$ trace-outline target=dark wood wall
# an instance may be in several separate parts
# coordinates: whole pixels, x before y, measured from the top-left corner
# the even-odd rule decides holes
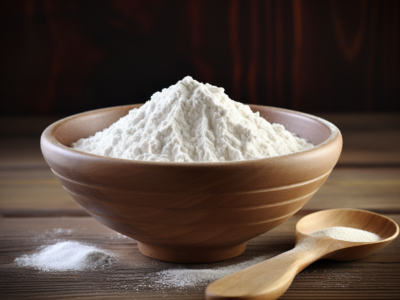
[[[232,99],[246,103],[255,103],[290,108],[303,111],[400,111],[400,1],[394,0],[339,1],[315,0],[226,1],[220,0],[161,1],[155,0],[130,1],[118,0],[109,1],[13,0],[0,3],[1,30],[0,67],[0,115],[69,114],[95,108],[132,103],[139,103],[148,100],[152,93],[170,85],[187,75],[201,81],[224,87]]]

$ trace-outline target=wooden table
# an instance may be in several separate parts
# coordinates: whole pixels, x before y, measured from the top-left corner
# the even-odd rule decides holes
[[[160,286],[151,279],[155,272],[177,266],[170,263],[160,262],[141,255],[135,241],[115,233],[92,218],[70,198],[48,168],[40,153],[38,133],[44,128],[43,120],[29,119],[26,125],[18,127],[9,124],[21,124],[14,119],[2,119],[0,123],[0,176],[0,299],[31,298],[43,299],[48,298],[160,299],[203,299],[204,285],[189,289],[176,289]],[[294,225],[303,215],[323,209],[345,207],[366,209],[387,215],[400,224],[400,114],[380,115],[322,115],[339,127],[344,137],[344,149],[338,164],[327,181],[310,201],[296,215],[280,226],[250,241],[244,255],[226,262],[217,263],[209,266],[221,266],[243,261],[262,255],[272,257],[294,246]],[[352,262],[319,261],[301,272],[281,299],[400,299],[400,237],[386,248],[364,259]],[[53,244],[57,240],[74,240],[93,244],[116,253],[119,259],[112,269],[100,271],[46,273],[28,268],[17,267],[14,263],[15,258],[24,254],[34,253],[40,246]]]

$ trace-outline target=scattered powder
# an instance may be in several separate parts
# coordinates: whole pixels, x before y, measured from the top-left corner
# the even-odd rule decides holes
[[[319,237],[324,236],[328,236],[335,239],[344,241],[357,242],[374,242],[382,240],[377,234],[370,232],[358,229],[338,226],[339,227],[333,227],[327,228],[311,233],[311,236]]]
[[[115,256],[99,248],[73,241],[63,241],[44,248],[36,254],[28,255],[24,255],[16,259],[15,262],[18,266],[31,267],[44,271],[71,271],[86,270],[103,269],[111,266]],[[173,288],[193,288],[197,286],[201,286],[266,260],[268,256],[260,256],[247,261],[227,266],[212,268],[198,268],[192,269],[185,266],[178,268],[163,270],[156,273],[151,276],[151,281],[155,284],[154,288],[161,289],[168,287]],[[343,227],[331,227],[310,233],[310,237],[305,239],[293,249],[289,251],[293,254],[307,251],[318,245],[318,241],[314,237],[328,236],[337,240],[357,242],[372,242],[382,240],[379,236],[373,233],[353,228]],[[288,255],[288,251],[272,258],[272,260],[277,259],[282,255]],[[64,230],[55,229],[54,232],[66,233]],[[122,286],[126,289],[131,286],[131,284]],[[142,285],[135,285],[137,290]]]
[[[52,231],[52,233],[56,234],[57,235],[63,234],[66,235],[71,235],[73,231],[72,229],[56,228],[55,227]]]
[[[114,231],[110,233],[109,238],[109,239],[113,240],[118,239],[116,240],[123,239],[127,239],[131,240],[131,238],[129,237]]]
[[[19,266],[28,267],[32,267],[44,271],[71,271],[90,270],[108,267],[111,266],[113,255],[99,248],[73,241],[63,241],[46,247],[37,253],[30,255],[24,255],[15,259],[15,263]]]
[[[228,266],[215,268],[211,269],[170,269],[161,271],[155,274],[158,283],[160,283],[165,286],[173,287],[178,288],[186,288],[195,287],[196,285],[209,283],[216,280],[241,270],[249,267],[258,263],[266,260],[265,256],[253,258],[253,259],[236,264]]]
[[[194,287],[201,284],[206,284],[261,262],[265,261],[267,257],[259,257],[234,265],[210,269],[171,269],[162,271],[155,274],[158,278],[157,282],[167,286],[178,288],[186,288]],[[296,253],[305,252],[313,248],[318,246],[318,241],[314,237],[328,236],[342,241],[365,242],[372,242],[382,240],[379,236],[370,232],[352,228],[342,227],[331,227],[311,233],[311,237],[305,239],[293,249],[290,251],[292,255]],[[270,260],[278,259],[283,255],[288,255],[288,251],[272,258]]]
[[[237,264],[229,266],[210,269],[171,269],[162,271],[157,273],[158,283],[177,288],[195,287],[196,285],[208,283],[261,262],[265,261],[267,257],[257,257],[257,258]],[[352,228],[342,227],[331,227],[311,233],[311,237],[304,239],[301,243],[291,250],[292,254],[307,251],[318,246],[318,241],[312,237],[328,236],[338,240],[358,242],[372,242],[382,240],[379,236],[370,232]],[[289,253],[285,252],[270,259],[277,259],[282,255],[286,255]]]
[[[52,238],[52,239],[54,242],[61,241],[57,238],[59,238],[73,235],[74,229],[56,228],[54,228],[54,229],[43,232],[39,234],[36,233],[38,232],[32,231],[31,231],[34,235],[36,238],[36,240],[41,239],[45,239]]]
[[[155,93],[141,108],[131,110],[127,116],[123,117],[108,128],[88,138],[79,140],[70,146],[74,149],[85,152],[104,156],[136,160],[153,161],[190,162],[216,162],[250,160],[289,154],[310,149],[313,145],[286,130],[283,125],[270,123],[261,117],[259,113],[253,113],[249,106],[233,101],[224,93],[224,89],[208,84],[202,84],[188,76],[174,85]]]

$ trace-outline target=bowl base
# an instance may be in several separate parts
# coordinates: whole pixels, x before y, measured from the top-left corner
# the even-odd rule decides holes
[[[246,247],[246,242],[238,245],[228,247],[220,248],[187,248],[179,247],[167,246],[156,244],[143,243],[138,241],[139,251],[146,256],[163,261],[179,263],[208,263],[221,261],[229,259],[237,256],[243,253]]]

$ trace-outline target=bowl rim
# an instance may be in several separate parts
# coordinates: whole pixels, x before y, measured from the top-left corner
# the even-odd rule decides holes
[[[121,158],[103,156],[76,150],[61,143],[54,137],[54,131],[64,123],[77,118],[97,112],[118,109],[125,107],[130,107],[130,110],[141,106],[145,103],[134,104],[115,106],[97,109],[75,114],[61,119],[49,125],[43,132],[41,136],[41,144],[43,150],[43,143],[46,142],[54,146],[64,154],[72,154],[76,156],[80,156],[82,159],[89,158],[100,160],[119,162],[137,165],[158,166],[183,167],[209,168],[227,166],[225,167],[242,166],[249,166],[253,164],[258,164],[267,161],[271,163],[280,161],[289,156],[294,158],[302,156],[329,146],[335,141],[339,139],[341,140],[341,134],[339,129],[335,125],[328,121],[319,117],[309,114],[292,110],[270,106],[247,104],[252,108],[262,107],[271,110],[275,110],[302,116],[319,122],[330,130],[330,135],[326,140],[310,149],[288,154],[278,156],[247,160],[220,162],[180,162],[150,161],[136,160]]]

